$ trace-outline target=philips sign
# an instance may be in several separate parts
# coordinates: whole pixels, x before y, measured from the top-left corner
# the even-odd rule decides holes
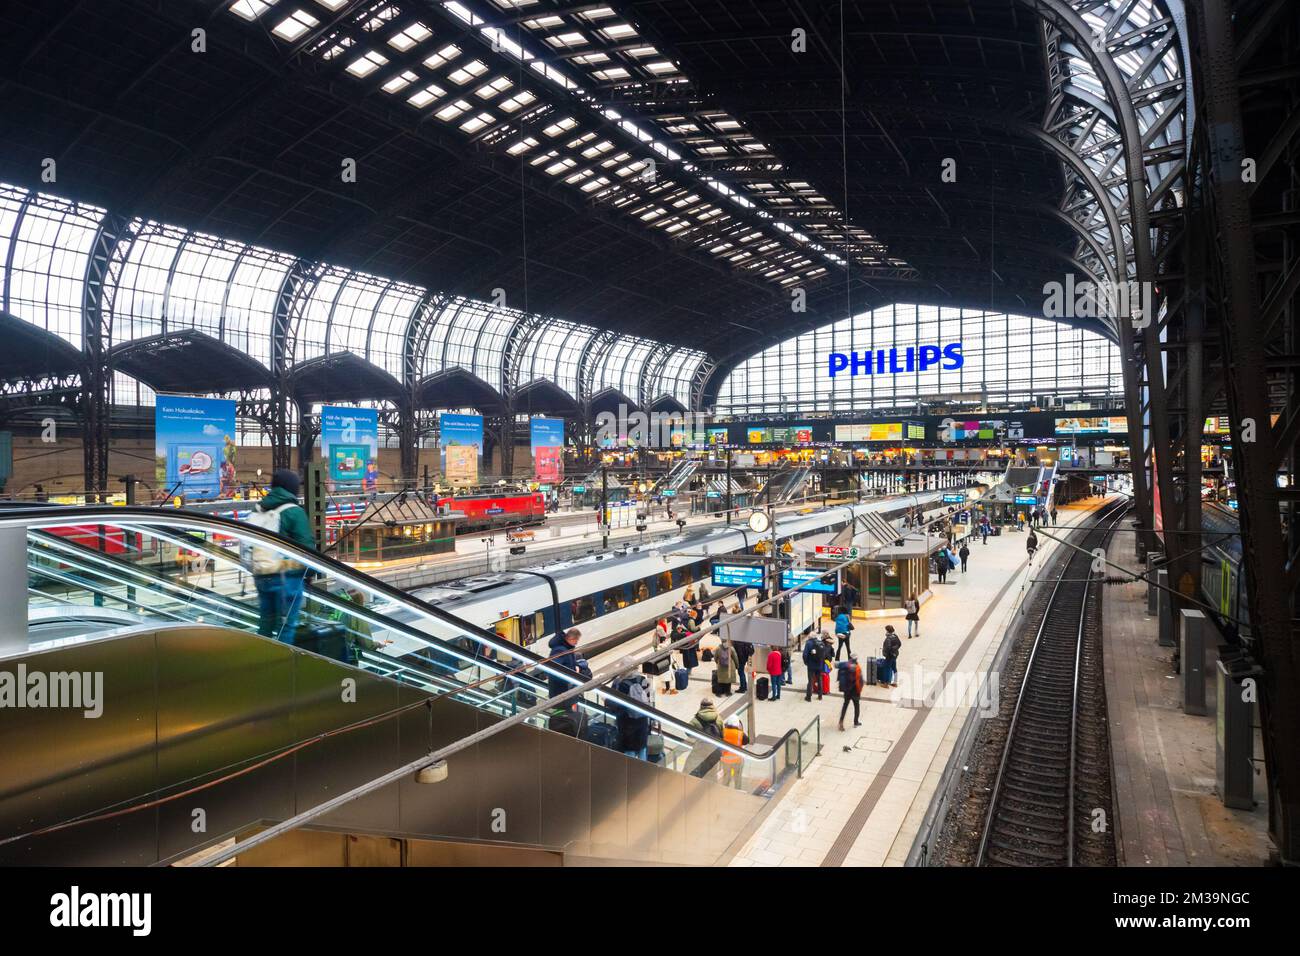
[[[847,369],[853,377],[859,374],[893,374],[926,370],[939,364],[942,358],[942,369],[953,370],[963,366],[962,343],[951,343],[941,348],[935,345],[910,346],[901,352],[896,348],[862,352],[831,352],[828,359],[828,369],[831,379]]]

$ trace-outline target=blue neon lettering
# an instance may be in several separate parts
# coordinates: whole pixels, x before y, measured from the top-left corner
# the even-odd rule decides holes
[[[865,358],[856,352],[852,352],[852,365],[851,374],[855,376],[859,374],[860,370],[869,375],[872,374],[871,354],[867,351]]]
[[[946,361],[942,368],[950,370],[960,368],[964,363],[964,358],[961,351],[962,349],[961,343],[952,343],[944,347],[943,352]]]
[[[842,371],[849,366],[849,359],[844,353],[832,352],[829,356],[829,377],[834,378],[838,372]]]
[[[904,371],[904,369],[898,365],[898,353],[896,348],[894,348],[889,350],[889,369],[891,373],[899,373]]]
[[[930,367],[938,363],[941,353],[939,346],[925,345],[920,347],[920,357],[919,370],[924,371]]]

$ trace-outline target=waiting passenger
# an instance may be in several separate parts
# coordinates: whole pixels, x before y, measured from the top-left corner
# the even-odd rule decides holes
[[[901,648],[901,641],[898,637],[892,625],[886,625],[886,636],[882,648],[884,668],[879,677],[879,682],[882,686],[897,687],[897,662]]]
[[[723,735],[724,725],[717,712],[715,703],[711,698],[707,697],[702,700],[696,713],[690,721],[690,725],[696,729],[701,731],[709,736],[721,739]]]
[[[618,706],[616,717],[622,751],[627,755],[643,760],[648,758],[647,748],[650,730],[650,720],[648,715],[636,712],[626,707]],[[632,674],[615,683],[614,689],[647,708],[651,706],[650,684],[647,678],[641,674]]]
[[[962,546],[959,552],[958,551],[961,565],[961,570],[963,574],[968,570],[967,566],[970,552],[967,542],[963,542]]]
[[[913,632],[915,629],[915,636],[919,636],[919,602],[914,591],[909,599],[904,604],[905,616],[907,623],[907,630],[909,639],[914,636]]]
[[[788,658],[783,648],[773,648],[767,653],[766,668],[771,687],[769,700],[779,700],[781,696],[781,689],[784,682],[784,675]]]
[[[748,693],[748,680],[747,675],[748,663],[754,652],[753,645],[745,642],[738,642],[733,645],[736,657],[739,682],[739,692],[743,694]]]
[[[804,701],[809,702],[815,689],[819,700],[823,699],[822,681],[823,665],[827,659],[823,643],[816,635],[808,637],[803,650],[803,660],[807,669],[808,683]]]
[[[849,657],[852,658],[851,643],[851,633],[854,628],[847,608],[841,607],[835,619],[835,634],[838,641],[834,659],[839,662],[841,653],[847,651]]]
[[[730,641],[724,638],[718,647],[715,655],[714,692],[727,696],[731,696],[731,685],[735,681],[736,661],[736,655],[735,650]]]

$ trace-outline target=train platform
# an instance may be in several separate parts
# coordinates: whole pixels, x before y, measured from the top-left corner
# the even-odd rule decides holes
[[[1030,566],[1025,549],[1026,533],[1006,532],[972,548],[968,572],[950,572],[948,584],[933,584],[934,596],[922,607],[920,636],[908,640],[903,621],[894,622],[902,640],[896,690],[874,685],[863,690],[861,727],[853,728],[851,707],[843,731],[837,730],[842,699],[834,689],[822,700],[805,701],[806,671],[796,657],[794,687],[784,690],[780,701],[757,703],[757,739],[762,742],[820,716],[822,751],[731,861],[732,866],[861,866],[904,865],[970,707],[980,705],[973,689],[989,667],[1033,579],[1035,569],[1043,567],[1059,545],[1040,535],[1041,549]],[[852,643],[860,658],[879,653],[886,622],[857,623]],[[675,714],[693,713],[699,698],[709,693],[708,671],[701,667],[703,680],[660,704]],[[1059,507],[1059,530],[1080,524],[1109,498],[1095,498]],[[938,700],[926,701],[942,674],[951,674]],[[723,712],[743,711],[744,699],[723,699]]]
[[[1181,684],[1172,668],[1172,649],[1157,644],[1158,621],[1148,613],[1146,584],[1136,583],[1107,587],[1104,604],[1104,661],[1121,866],[1137,867],[1196,866],[1252,866],[1268,864],[1266,788],[1260,762],[1255,776],[1255,808],[1251,811],[1226,808],[1216,794],[1216,711],[1213,640],[1207,652],[1207,716],[1188,715],[1182,711]],[[1136,573],[1141,570],[1133,560],[1131,535],[1117,534],[1108,546],[1109,560]],[[1256,729],[1255,755],[1263,755],[1262,742]]]

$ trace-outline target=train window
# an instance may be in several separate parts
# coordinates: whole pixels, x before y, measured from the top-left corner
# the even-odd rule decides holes
[[[596,617],[596,611],[595,604],[591,596],[583,597],[571,602],[572,619],[574,624],[581,623]]]
[[[623,590],[620,586],[619,588],[612,588],[606,591],[603,598],[603,613],[611,613],[627,605]]]
[[[665,593],[673,589],[673,576],[671,571],[664,571],[658,575],[657,593]]]
[[[557,630],[566,630],[574,624],[573,609],[571,603],[559,604],[559,614],[560,618]]]
[[[682,574],[681,583],[688,585],[693,584],[695,579],[695,566],[688,566],[682,569],[681,574]]]
[[[644,579],[635,583],[635,587],[633,595],[633,603],[639,603],[648,599],[650,595],[648,582]]]

